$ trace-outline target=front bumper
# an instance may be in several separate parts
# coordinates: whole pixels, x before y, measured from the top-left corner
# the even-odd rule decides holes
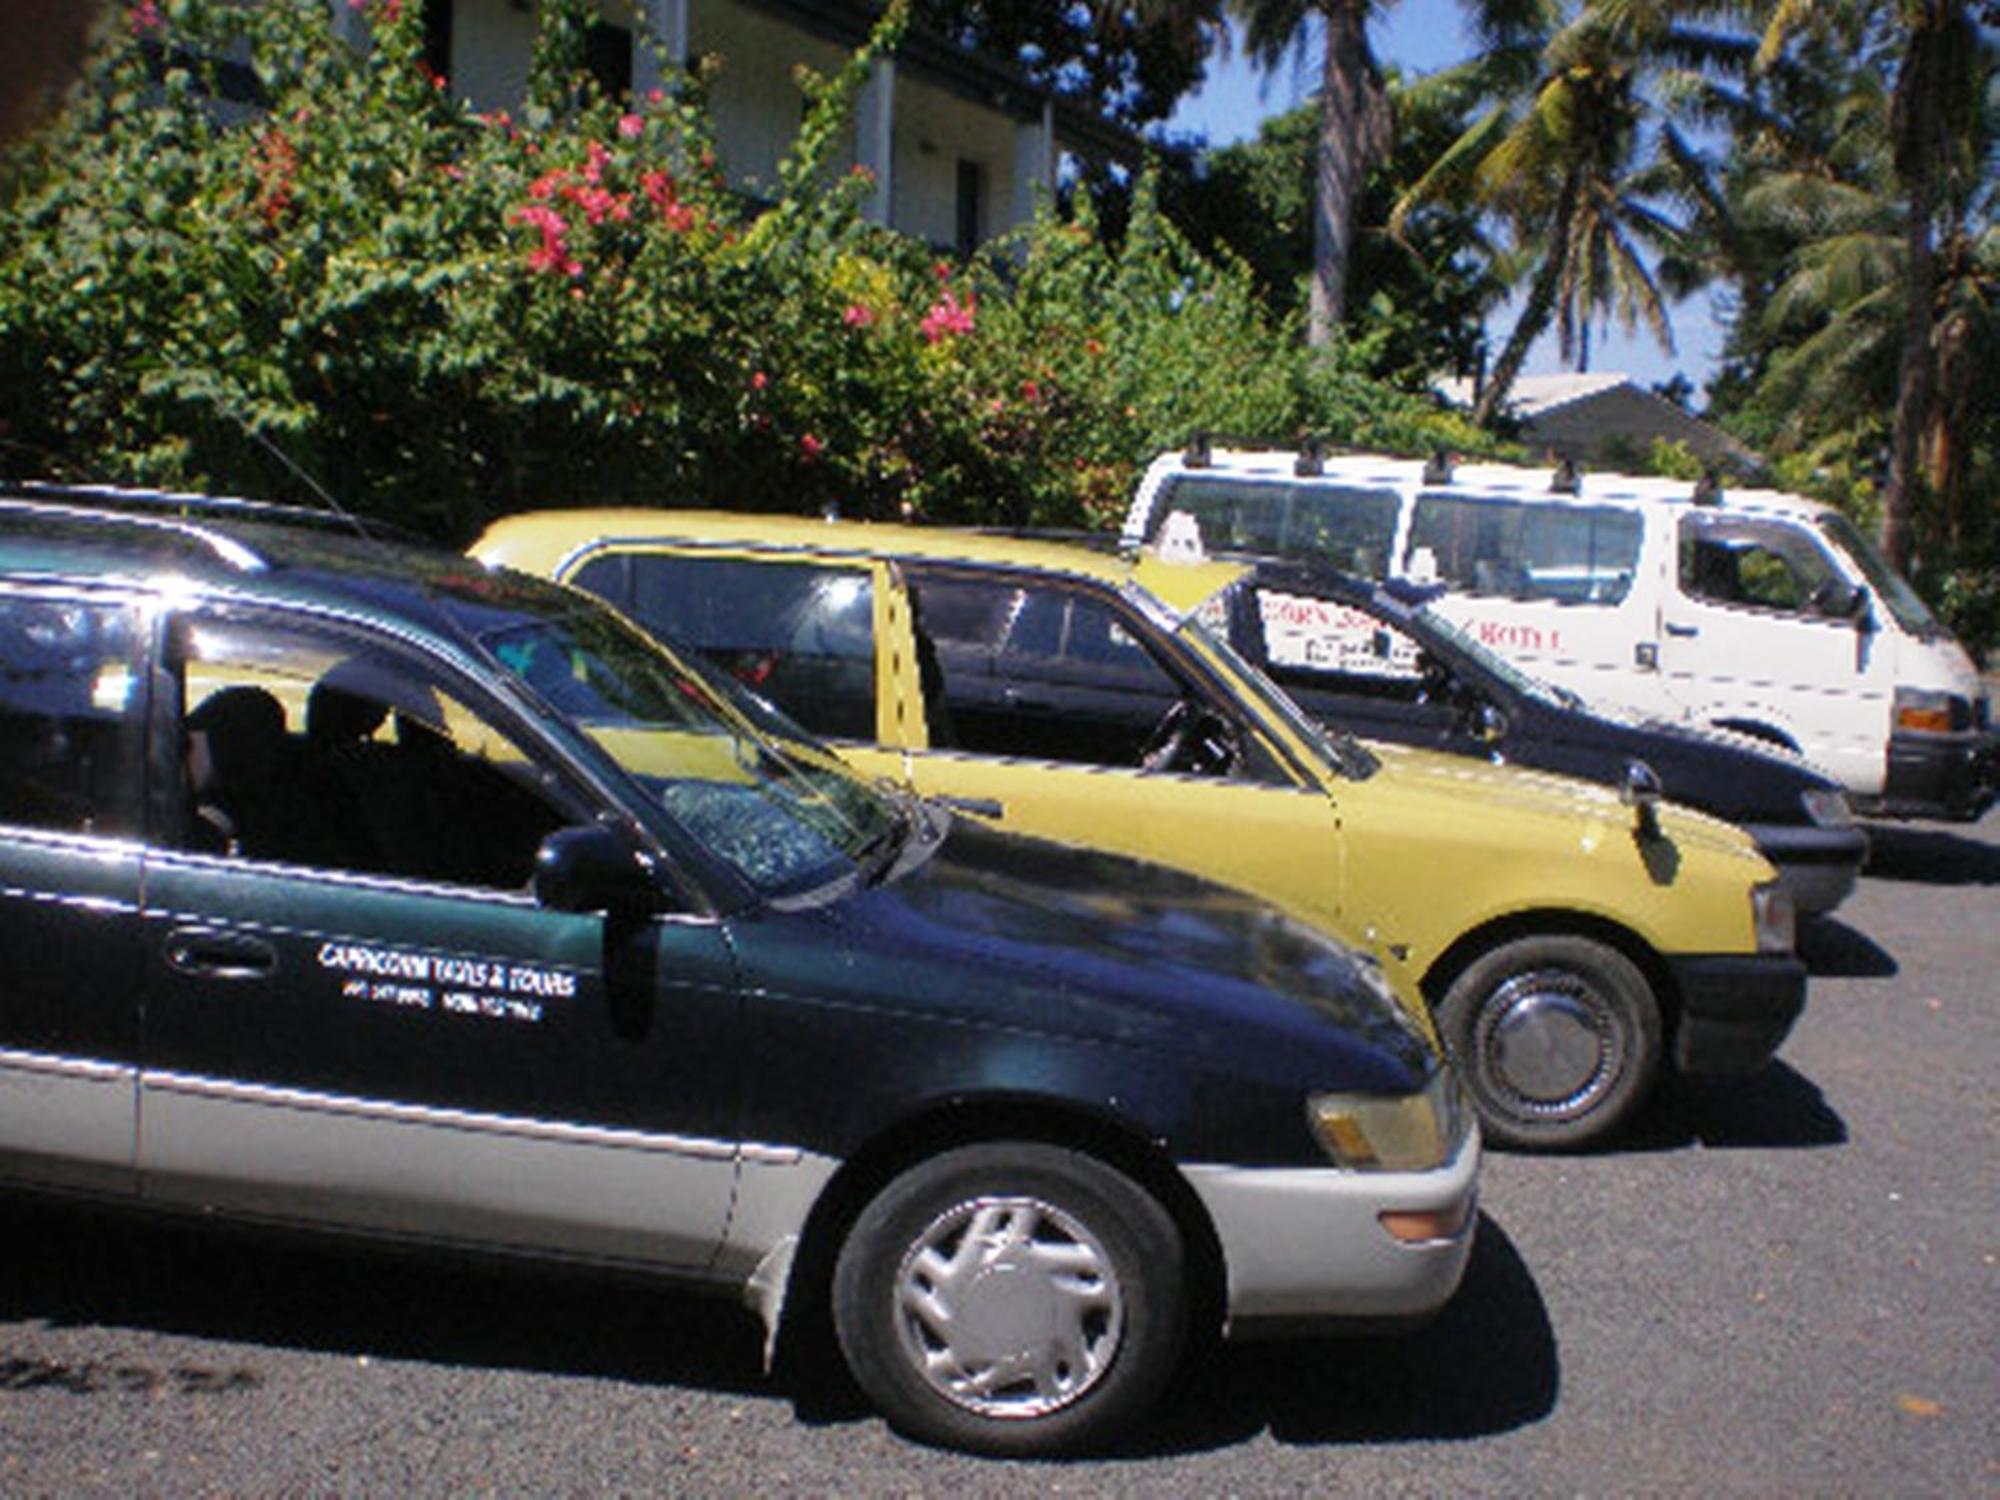
[[[1855,798],[1857,808],[1873,815],[1904,818],[1939,818],[1969,822],[1978,818],[2000,797],[2000,733],[1987,728],[1957,734],[1893,733],[1889,743],[1885,786],[1880,798]]]
[[[1810,916],[1829,913],[1853,892],[1869,850],[1866,832],[1858,826],[1824,827],[1808,824],[1747,824],[1742,825],[1767,860],[1774,866],[1799,915]]]
[[[1685,1074],[1735,1075],[1753,1072],[1768,1063],[1804,1008],[1807,976],[1804,964],[1791,954],[1670,956],[1666,959],[1682,1003],[1672,1051],[1676,1067]]]
[[[1231,1335],[1309,1330],[1316,1322],[1420,1320],[1447,1303],[1463,1277],[1475,1233],[1480,1141],[1475,1127],[1454,1160],[1432,1172],[1370,1173],[1331,1168],[1258,1168],[1195,1165],[1181,1169],[1210,1215],[1226,1267],[1228,1328]],[[1393,1237],[1379,1220],[1384,1212],[1438,1213],[1458,1227],[1446,1237],[1410,1244]]]

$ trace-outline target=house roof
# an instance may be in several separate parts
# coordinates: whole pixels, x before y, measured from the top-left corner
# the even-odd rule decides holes
[[[1569,372],[1518,377],[1503,406],[1523,426],[1523,437],[1532,444],[1549,446],[1582,458],[1597,459],[1622,445],[1647,444],[1656,439],[1680,443],[1702,461],[1749,473],[1763,467],[1759,454],[1733,437],[1619,372]],[[1437,392],[1452,405],[1469,408],[1475,396],[1472,381],[1457,379],[1437,383]]]

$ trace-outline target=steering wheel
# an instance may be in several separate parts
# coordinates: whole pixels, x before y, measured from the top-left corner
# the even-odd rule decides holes
[[[1150,731],[1140,751],[1140,768],[1147,773],[1174,770],[1195,774],[1220,774],[1234,765],[1239,749],[1227,721],[1194,699],[1182,698],[1168,709]]]
[[[1419,676],[1415,700],[1420,705],[1442,704],[1449,700],[1453,679],[1449,666],[1427,651],[1419,652],[1418,663]]]
[[[1148,773],[1170,769],[1179,757],[1194,722],[1196,706],[1190,699],[1182,698],[1176,700],[1154,725],[1140,748],[1139,761],[1141,770]]]

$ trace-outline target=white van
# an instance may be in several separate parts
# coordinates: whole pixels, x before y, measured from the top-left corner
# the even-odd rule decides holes
[[[1744,732],[1803,754],[1847,786],[1860,810],[1882,816],[1977,818],[2000,792],[2000,749],[1988,696],[1969,656],[1851,522],[1835,508],[1772,490],[1724,490],[1713,484],[1489,464],[1461,466],[1381,456],[1226,450],[1199,443],[1150,465],[1127,517],[1124,540],[1135,545],[1175,538],[1207,550],[1289,555],[1365,576],[1440,584],[1447,592],[1434,608],[1532,674],[1571,689],[1590,702]]]

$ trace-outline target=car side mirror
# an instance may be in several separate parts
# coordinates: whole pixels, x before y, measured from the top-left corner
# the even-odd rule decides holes
[[[635,851],[617,834],[603,825],[589,824],[559,829],[545,838],[537,851],[531,883],[532,894],[539,904],[551,910],[577,913],[598,912],[620,916],[639,916],[659,909],[662,891]]]
[[[1664,794],[1663,784],[1654,769],[1644,761],[1635,759],[1627,762],[1625,773],[1619,789],[1620,801],[1634,810],[1634,833],[1643,838],[1656,838],[1660,835],[1657,807]]]

